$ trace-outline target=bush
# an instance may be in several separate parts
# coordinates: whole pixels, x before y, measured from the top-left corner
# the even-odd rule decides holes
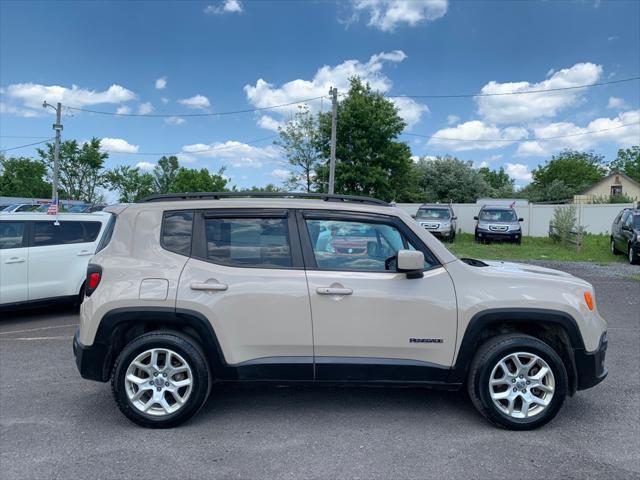
[[[564,206],[558,206],[554,208],[553,216],[550,225],[549,233],[551,238],[555,241],[564,245],[570,244],[570,237],[572,232],[576,232],[578,229],[577,225],[576,206],[574,205],[566,205]]]

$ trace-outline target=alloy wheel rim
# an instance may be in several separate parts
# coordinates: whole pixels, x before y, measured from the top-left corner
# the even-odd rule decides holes
[[[615,254],[615,245],[614,240],[611,240],[611,252]]]
[[[134,358],[127,368],[125,379],[125,390],[130,403],[139,411],[145,414],[153,416],[164,416],[175,413],[185,405],[192,392],[193,386],[193,376],[191,368],[184,358],[174,351],[164,348],[154,348],[145,351]]]
[[[554,395],[555,389],[555,378],[549,365],[539,356],[529,352],[516,352],[503,357],[494,367],[489,379],[489,392],[495,407],[504,414],[514,419],[529,419],[539,415],[547,409]]]
[[[633,251],[631,247],[629,247],[628,256],[629,262],[632,263],[633,263]]]

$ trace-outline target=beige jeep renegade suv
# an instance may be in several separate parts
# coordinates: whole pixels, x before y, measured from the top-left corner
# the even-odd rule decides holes
[[[203,406],[214,382],[254,382],[379,385],[419,385],[452,389],[466,387],[477,410],[494,424],[513,429],[532,429],[554,418],[568,395],[595,385],[605,378],[606,323],[598,313],[591,284],[559,271],[532,266],[457,258],[401,209],[374,199],[333,195],[269,194],[247,198],[237,194],[202,193],[152,196],[137,204],[109,207],[112,217],[98,250],[88,268],[80,328],[73,341],[76,362],[82,377],[111,384],[117,405],[130,420],[147,427],[171,427],[186,421]]]

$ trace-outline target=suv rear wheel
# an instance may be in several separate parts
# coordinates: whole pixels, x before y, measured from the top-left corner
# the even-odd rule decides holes
[[[468,381],[468,391],[474,405],[483,416],[498,426],[514,430],[527,430],[536,428],[547,423],[558,413],[566,398],[568,382],[566,369],[559,355],[547,344],[533,337],[522,334],[508,334],[490,338],[478,350],[471,364]]]
[[[190,418],[204,405],[210,390],[210,375],[204,353],[198,344],[191,338],[174,332],[151,332],[143,335],[133,340],[122,350],[115,363],[112,374],[111,386],[117,405],[125,416],[141,426],[155,428],[167,428],[176,426]]]
[[[640,254],[635,252],[631,244],[629,244],[628,249],[628,259],[629,263],[633,265],[636,264],[640,264]]]

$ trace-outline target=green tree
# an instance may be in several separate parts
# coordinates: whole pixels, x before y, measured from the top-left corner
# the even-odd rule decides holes
[[[319,138],[319,131],[316,118],[309,110],[307,106],[299,107],[298,111],[286,125],[277,129],[281,138],[273,143],[282,147],[291,171],[291,176],[284,182],[288,189],[295,190],[302,189],[307,192],[311,192],[315,181],[316,168],[323,154],[318,150]]]
[[[7,196],[41,198],[50,198],[52,193],[52,185],[44,180],[47,173],[46,165],[41,161],[24,157],[8,158],[0,154],[0,195]]]
[[[173,185],[180,168],[178,158],[172,155],[168,157],[162,156],[158,161],[153,173],[154,177],[154,187],[157,193],[164,193],[175,192]]]
[[[270,183],[266,185],[261,187],[255,186],[249,188],[245,188],[237,189],[234,185],[233,191],[248,192],[271,193],[276,193],[285,191],[281,188]]]
[[[640,146],[636,145],[625,149],[619,149],[616,159],[611,162],[610,167],[610,172],[622,172],[640,183]]]
[[[171,183],[168,191],[173,193],[186,192],[219,192],[227,190],[226,186],[229,181],[223,176],[224,168],[220,168],[217,173],[212,174],[205,167],[199,170],[195,169],[188,169],[184,167],[180,167],[177,171],[174,178]]]
[[[490,195],[491,188],[481,173],[474,169],[471,161],[463,161],[451,156],[428,159],[422,158],[415,164],[414,171],[422,197],[416,201],[437,202],[474,203],[478,198]]]
[[[145,172],[141,172],[139,168],[121,165],[113,169],[109,170],[104,174],[105,186],[119,193],[119,201],[125,203],[134,202],[154,193],[154,177],[151,173]]]
[[[498,170],[491,170],[487,167],[478,168],[478,173],[482,176],[491,189],[490,196],[494,198],[506,198],[513,197],[515,193],[515,180],[510,177],[503,167]]]
[[[582,192],[605,176],[607,169],[603,162],[603,156],[593,153],[564,150],[545,164],[540,166],[532,171],[532,185],[529,191],[540,200],[560,200],[557,196],[560,191],[569,198]],[[560,188],[558,181],[562,182],[566,188]],[[555,186],[551,186],[555,182]]]
[[[404,201],[410,194],[408,188],[412,167],[411,152],[407,145],[396,140],[405,127],[405,123],[399,115],[396,106],[381,94],[373,91],[369,85],[355,77],[350,80],[349,91],[344,99],[339,103],[337,111],[337,140],[335,182],[335,193],[372,196],[386,200]],[[331,113],[319,114],[319,128],[318,147],[325,159],[329,159],[330,151],[331,125]],[[329,172],[328,160],[317,165],[316,189],[327,192]]]
[[[103,170],[104,162],[108,157],[108,153],[100,151],[100,139],[94,138],[80,145],[76,140],[68,140],[61,143],[59,158],[59,174],[58,179],[59,187],[65,194],[60,196],[70,199],[79,200],[89,203],[94,203],[101,198],[96,189],[103,184]],[[38,154],[47,166],[50,179],[52,176],[54,161],[54,147],[53,143],[47,143],[45,149],[37,149]]]

